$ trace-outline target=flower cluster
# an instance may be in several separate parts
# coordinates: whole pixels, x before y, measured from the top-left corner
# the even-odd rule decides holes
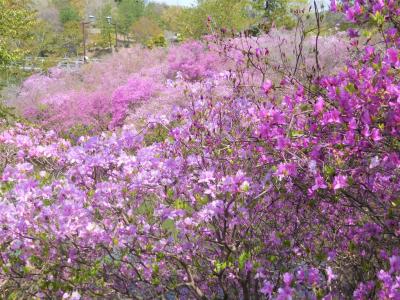
[[[8,103],[13,106],[26,118],[47,128],[68,134],[73,137],[85,134],[95,134],[107,129],[118,127],[126,123],[137,123],[137,120],[163,110],[170,111],[174,105],[189,105],[185,98],[185,91],[198,91],[202,82],[211,81],[220,86],[216,91],[219,95],[227,94],[227,89],[223,89],[233,74],[225,74],[229,69],[233,69],[238,62],[242,62],[248,85],[258,85],[261,79],[243,64],[243,53],[255,52],[254,56],[261,60],[265,57],[261,53],[268,52],[269,59],[276,67],[281,64],[284,71],[293,71],[296,67],[296,55],[286,55],[284,61],[280,60],[282,54],[291,52],[296,42],[295,32],[273,30],[270,34],[263,36],[258,39],[245,39],[238,37],[221,47],[216,47],[213,43],[206,45],[197,41],[191,41],[172,47],[167,51],[160,49],[151,50],[139,48],[122,50],[102,60],[85,66],[78,70],[71,71],[55,68],[51,69],[45,74],[37,74],[30,77],[23,83],[16,99],[8,99]],[[343,65],[347,52],[348,44],[341,35],[320,37],[321,67],[324,72],[333,71]],[[306,72],[313,72],[313,38],[307,38],[304,42],[304,59],[297,67],[304,78]],[[265,68],[264,76],[278,82],[281,76],[274,68]],[[229,49],[228,58],[220,55],[222,49]],[[333,42],[336,46],[330,47]]]
[[[202,42],[195,41],[184,43],[182,46],[172,47],[168,56],[169,74],[173,76],[178,72],[186,79],[191,81],[198,80],[214,73],[222,66],[222,62],[216,54],[216,53],[206,51],[206,49]]]
[[[0,133],[0,141],[7,154],[1,163],[0,201],[0,297],[85,299],[106,298],[154,299],[161,298],[198,299],[374,299],[398,299],[400,295],[400,199],[400,124],[399,33],[397,19],[390,19],[399,4],[383,0],[380,12],[393,26],[385,30],[383,48],[352,43],[351,59],[342,63],[341,69],[329,74],[321,69],[318,76],[309,77],[310,70],[306,68],[295,72],[279,67],[266,49],[244,44],[242,50],[231,42],[220,38],[213,47],[226,57],[230,70],[223,72],[217,69],[210,74],[181,71],[184,77],[164,83],[170,88],[181,90],[187,105],[171,108],[169,114],[152,116],[143,126],[122,125],[128,106],[160,96],[160,85],[142,69],[141,76],[129,75],[111,96],[120,129],[81,137],[73,144],[53,132],[17,124]],[[344,2],[340,10],[369,11],[373,1]],[[266,77],[270,68],[280,74],[280,81]]]

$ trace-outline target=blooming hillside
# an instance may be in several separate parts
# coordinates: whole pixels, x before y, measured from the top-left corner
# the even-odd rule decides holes
[[[26,115],[45,127],[16,124],[1,132],[0,239],[0,294],[2,298],[131,299],[400,299],[400,293],[400,53],[399,2],[390,1],[332,1],[332,8],[346,14],[355,26],[343,43],[346,52],[329,59],[321,52],[323,38],[314,35],[315,51],[307,52],[307,40],[290,56],[257,38],[243,37],[239,40],[213,35],[207,38],[211,52],[201,54],[197,43],[183,45],[176,53],[146,52],[143,56],[159,54],[159,61],[148,59],[137,69],[120,70],[120,81],[111,67],[91,83],[92,92],[108,100],[87,102],[79,106],[77,83],[88,79],[75,74],[43,76],[36,96],[27,92],[23,98],[33,100]],[[72,141],[61,138],[57,131],[87,120],[99,133]],[[382,31],[382,42],[374,46],[362,41],[356,25],[370,22]],[[180,106],[167,108],[165,115],[159,112],[166,98],[174,98],[175,90]],[[61,83],[71,91],[46,101],[48,91],[57,91]],[[139,125],[133,122],[150,106],[153,114]],[[101,126],[91,119],[95,108],[101,112]],[[101,80],[102,76],[109,76],[109,82]],[[101,68],[101,63],[87,68]]]
[[[184,91],[198,92],[202,85],[209,86],[217,84],[226,85],[226,77],[221,73],[229,70],[238,62],[243,61],[242,39],[236,38],[231,41],[229,53],[221,55],[220,48],[212,43],[208,45],[195,41],[190,41],[167,50],[159,49],[150,50],[141,48],[125,49],[106,58],[102,61],[87,65],[79,70],[71,71],[55,68],[49,70],[47,74],[36,74],[25,80],[16,99],[9,99],[9,103],[16,106],[25,118],[58,131],[69,131],[73,128],[85,130],[81,133],[94,133],[121,126],[128,115],[135,114],[129,118],[132,123],[163,110],[168,112],[174,105],[185,105]],[[295,33],[275,30],[268,35],[258,38],[246,39],[246,47],[259,45],[271,50],[269,57],[276,64],[280,63],[281,53],[291,53],[295,40]],[[334,36],[321,39],[323,69],[330,72],[336,66],[342,64],[347,52],[347,43],[344,38]],[[313,39],[309,37],[304,44],[305,61],[301,64],[311,68]],[[295,55],[291,54],[285,58],[283,67],[287,69],[295,67]],[[248,80],[257,85],[260,79],[258,74],[252,74]],[[277,80],[283,76],[276,76],[272,70],[268,70],[269,78]],[[228,92],[219,87],[220,95]],[[250,75],[251,70],[245,70],[246,77]],[[337,47],[329,47],[333,42]],[[299,68],[298,72],[305,72]]]

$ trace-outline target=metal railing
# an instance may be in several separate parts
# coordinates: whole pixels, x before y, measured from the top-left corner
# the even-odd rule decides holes
[[[68,58],[58,58],[36,57],[28,57],[20,61],[9,65],[6,67],[13,68],[17,68],[24,71],[29,72],[40,72],[46,69],[51,66],[55,66],[59,68],[69,69],[70,70],[74,70],[80,68],[84,64],[84,60],[80,57]],[[102,61],[99,59],[90,59],[86,58],[87,62],[97,62]]]

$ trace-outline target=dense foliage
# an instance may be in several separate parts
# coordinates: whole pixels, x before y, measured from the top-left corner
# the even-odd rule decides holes
[[[207,37],[210,50],[202,55],[197,43],[188,44],[168,58],[164,72],[154,66],[137,68],[134,74],[124,70],[124,64],[118,65],[125,83],[92,90],[100,96],[108,89],[110,110],[118,110],[112,130],[74,140],[61,139],[55,131],[19,124],[1,132],[0,235],[0,298],[44,298],[82,299],[105,298],[160,299],[172,298],[189,299],[399,299],[400,295],[400,154],[400,29],[399,23],[400,7],[397,1],[371,1],[361,0],[337,2],[332,0],[332,9],[344,13],[354,25],[348,32],[349,44],[344,41],[341,63],[324,60],[319,32],[313,39],[294,39],[294,56],[284,55],[285,42],[272,34],[265,39],[244,36],[230,39],[215,33]],[[174,92],[186,102],[164,114],[157,111],[142,124],[130,124],[128,115],[130,102],[154,98],[161,108],[163,99],[174,96]],[[74,113],[64,115],[67,122],[82,111],[88,111],[84,105],[102,101],[77,101],[68,91],[45,103],[57,105],[43,108],[48,115],[39,121],[44,123],[73,107]],[[358,25],[368,22],[379,29],[380,35],[363,42]],[[52,77],[44,76],[38,79],[44,87],[51,86]],[[103,72],[111,77],[94,82],[118,82],[116,74]],[[170,94],[166,86],[175,89]]]
[[[256,11],[262,14],[263,17],[274,22],[277,26],[288,27],[286,28],[294,27],[295,21],[291,12],[293,10],[306,8],[309,4],[309,1],[299,0],[267,0],[254,0],[252,4]]]
[[[0,3],[0,21],[1,19],[0,28],[0,68],[3,72],[3,68],[19,59],[23,53],[23,48],[20,43],[24,41],[30,36],[30,30],[34,23],[34,14],[25,3],[25,1],[1,0]]]

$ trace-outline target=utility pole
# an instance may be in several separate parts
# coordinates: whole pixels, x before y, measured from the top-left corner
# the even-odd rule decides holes
[[[89,21],[86,22],[84,21],[81,22],[82,27],[83,41],[83,62],[86,63],[87,63],[86,48],[86,32],[85,28],[87,24],[88,25],[92,23],[92,22],[95,18],[94,16],[90,15],[89,17]]]
[[[85,25],[89,23],[86,22],[82,22],[81,25],[82,23],[82,27],[83,43],[83,62],[86,63],[86,40]]]
[[[115,34],[115,49],[117,49],[118,45],[118,39],[117,28],[117,24],[112,22],[112,18],[111,16],[107,16],[106,18],[108,22],[109,25],[114,26]],[[111,46],[111,37],[110,39],[110,48]]]

